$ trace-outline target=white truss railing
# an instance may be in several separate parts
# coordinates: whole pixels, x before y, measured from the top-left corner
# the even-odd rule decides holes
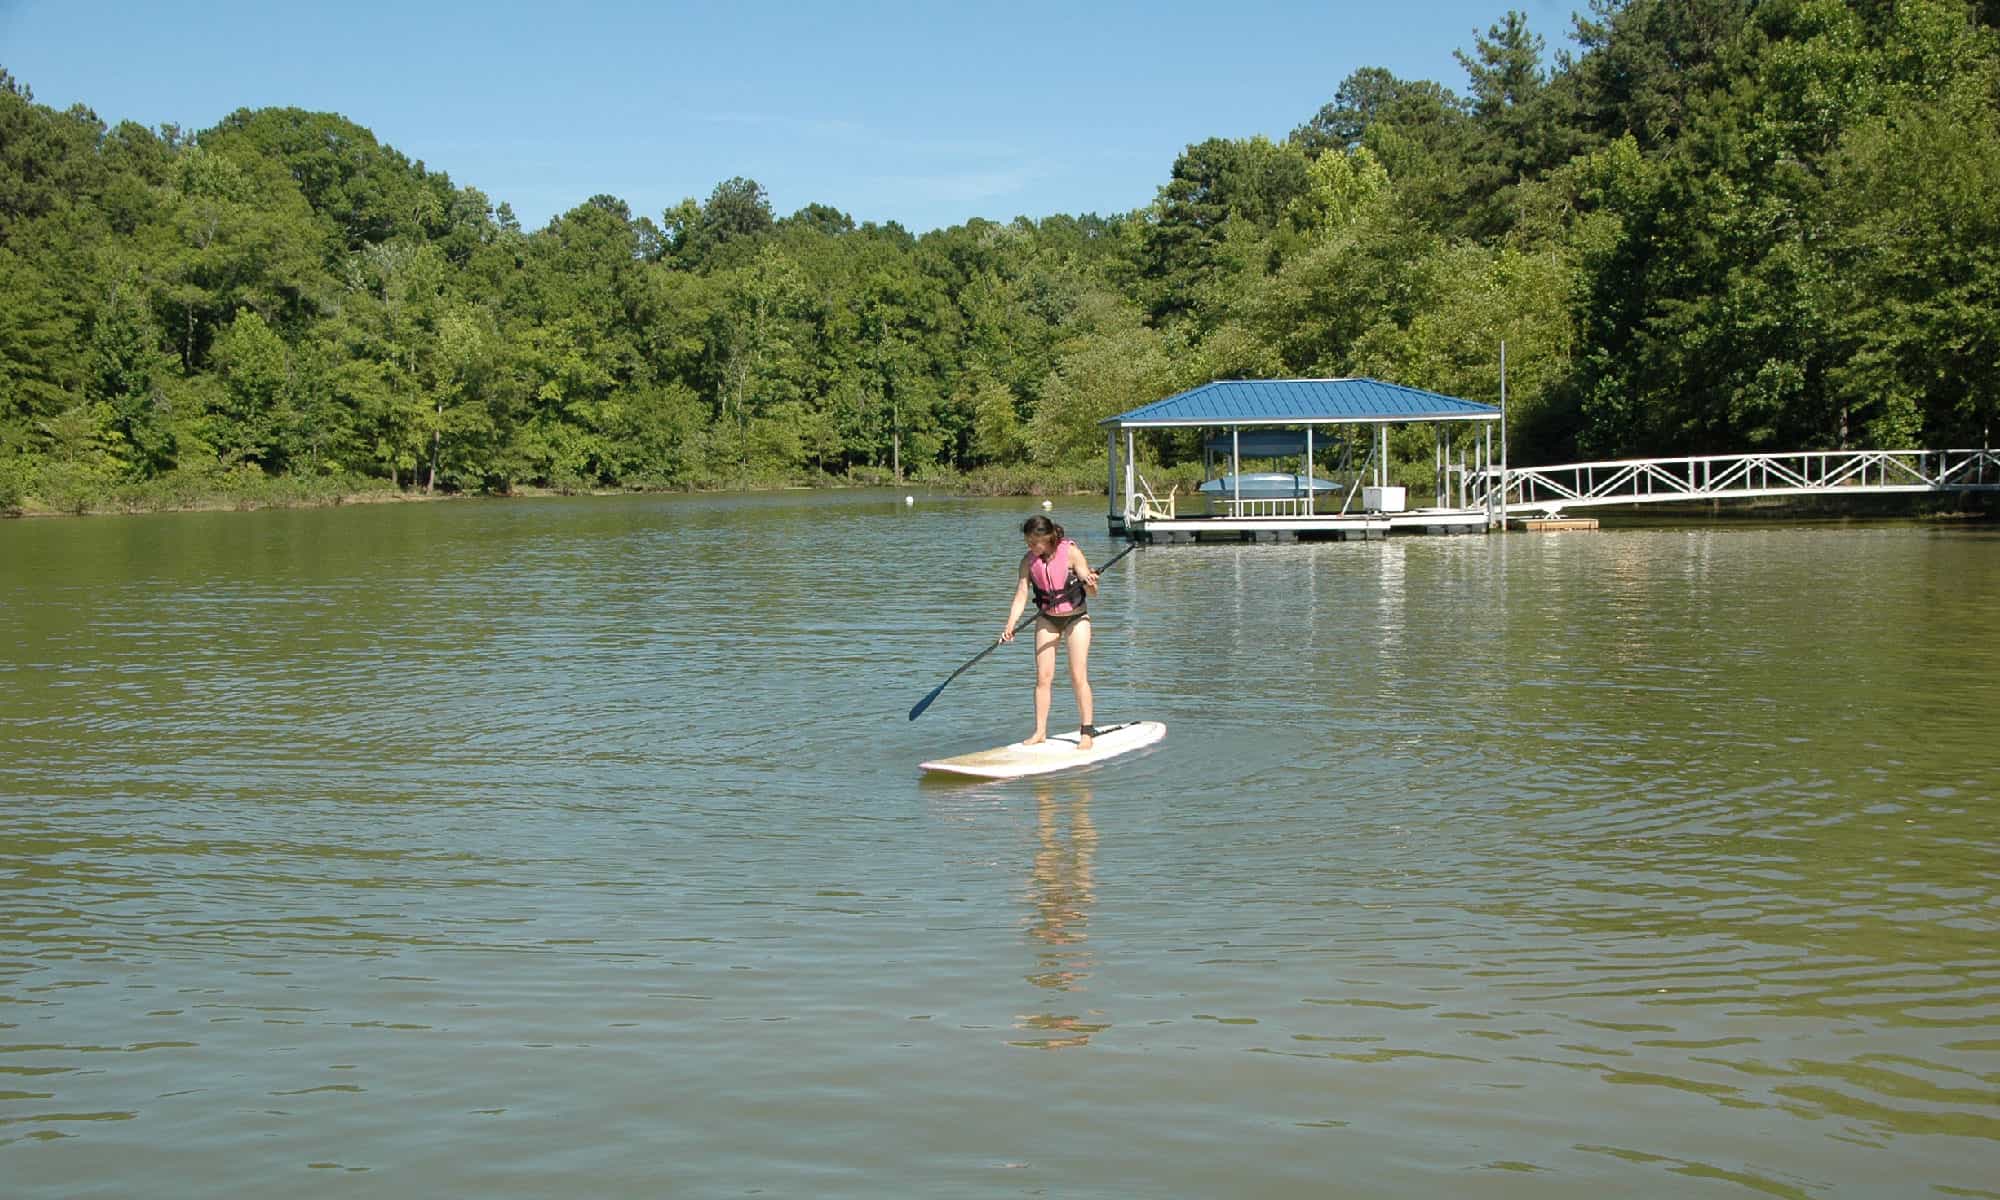
[[[1503,491],[1492,493],[1499,469],[1478,472],[1472,503],[1483,507],[1491,497],[1496,510],[1511,514],[1555,514],[1570,508],[1814,494],[1861,494],[2000,490],[2000,450],[1815,451],[1606,461],[1507,469]]]

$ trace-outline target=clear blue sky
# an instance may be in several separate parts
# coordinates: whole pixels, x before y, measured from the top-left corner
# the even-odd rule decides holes
[[[1204,3],[924,4],[859,0],[819,4],[465,0],[220,0],[107,3],[100,0],[0,0],[0,63],[53,108],[84,102],[106,120],[205,129],[238,107],[290,106],[341,113],[405,154],[511,205],[530,229],[597,193],[613,194],[648,216],[738,175],[759,181],[780,217],[814,201],[921,232],[978,218],[1124,212],[1150,203],[1186,145],[1211,137],[1284,136],[1315,113],[1353,69],[1371,65],[1464,91],[1465,75],[1451,55],[1516,6],[1550,51],[1567,46],[1575,0],[1434,0],[1409,4]]]

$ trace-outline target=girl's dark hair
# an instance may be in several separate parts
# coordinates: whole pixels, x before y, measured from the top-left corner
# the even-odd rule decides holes
[[[1022,524],[1022,532],[1025,536],[1039,539],[1047,537],[1060,542],[1065,536],[1063,528],[1045,515],[1038,514],[1028,517]]]

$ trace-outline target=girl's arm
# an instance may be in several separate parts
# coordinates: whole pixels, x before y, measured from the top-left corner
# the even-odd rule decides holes
[[[1030,594],[1030,586],[1027,561],[1025,556],[1018,572],[1018,578],[1009,612],[998,640],[1003,643],[1013,640],[1015,628],[1023,614]]]
[[[1088,595],[1096,595],[1098,591],[1099,575],[1090,569],[1086,556],[1079,545],[1071,544],[1071,567],[1076,570],[1079,578],[1083,583]]]

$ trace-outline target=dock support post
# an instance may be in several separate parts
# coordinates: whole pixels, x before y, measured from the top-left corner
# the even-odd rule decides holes
[[[1489,484],[1485,490],[1485,524],[1488,529],[1494,528],[1497,516],[1504,520],[1504,508],[1496,508],[1494,480],[1491,475],[1493,462],[1492,455],[1492,439],[1491,424],[1485,427],[1483,450],[1482,451],[1483,467]]]
[[[1312,424],[1305,427],[1305,512],[1308,517],[1316,514],[1316,493],[1313,474],[1314,441]]]
[[[1231,426],[1231,448],[1232,499],[1234,503],[1234,515],[1241,515],[1241,473],[1240,432],[1236,426]]]
[[[1136,459],[1135,432],[1127,428],[1126,433],[1126,506],[1129,511],[1137,508]]]
[[[1442,426],[1434,426],[1434,507],[1445,508],[1447,482],[1445,448]]]
[[[1500,434],[1498,488],[1500,494],[1497,514],[1500,524],[1504,527],[1506,517],[1508,454],[1507,425],[1507,383],[1506,342],[1502,339],[1499,350],[1500,384]]]
[[[1115,426],[1108,431],[1107,454],[1108,471],[1107,492],[1108,516],[1115,520],[1121,515],[1119,503],[1118,473],[1117,431]]]

